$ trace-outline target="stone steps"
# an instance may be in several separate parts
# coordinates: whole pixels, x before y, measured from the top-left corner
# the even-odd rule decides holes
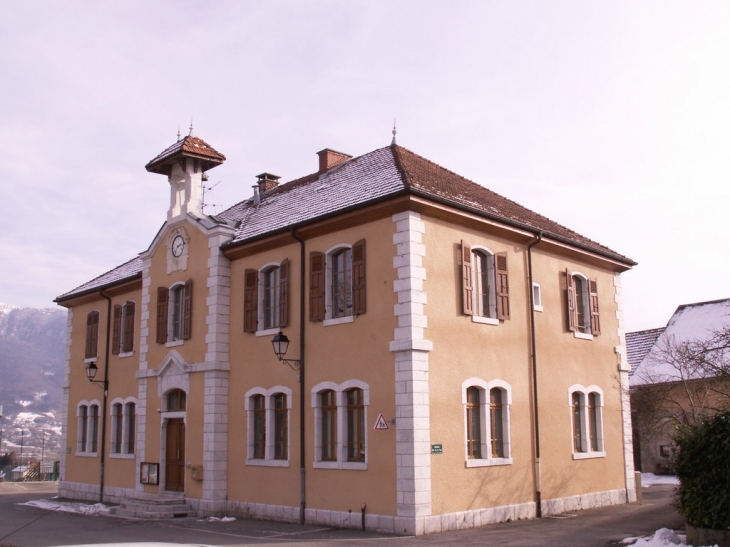
[[[138,497],[125,499],[121,502],[120,506],[109,509],[111,515],[124,518],[145,519],[155,520],[181,518],[196,517],[197,514],[185,500],[184,496],[170,495],[160,495],[156,496],[148,495],[141,495]]]

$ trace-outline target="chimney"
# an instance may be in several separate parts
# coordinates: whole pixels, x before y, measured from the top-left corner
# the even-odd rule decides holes
[[[278,180],[282,177],[267,173],[263,173],[257,176],[257,183],[260,194],[263,194],[269,190],[274,188],[278,186]]]
[[[352,158],[352,156],[327,148],[317,152],[319,159],[319,167],[318,174],[322,174],[334,167],[343,163]]]
[[[257,185],[253,185],[253,193],[254,191],[253,198],[253,203],[254,205],[258,205],[260,203],[260,199],[259,186]]]

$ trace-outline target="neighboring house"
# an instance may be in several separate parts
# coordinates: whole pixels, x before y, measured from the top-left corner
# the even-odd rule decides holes
[[[684,344],[704,343],[717,331],[727,327],[730,323],[730,299],[680,305],[664,328],[626,333],[627,353],[632,370],[630,379],[634,434],[634,457],[637,470],[656,473],[668,473],[671,469],[671,461],[674,451],[672,438],[677,425],[689,423],[713,413],[716,409],[727,401],[730,394],[726,378],[718,378],[716,373],[691,358],[695,352]]]
[[[271,173],[260,174],[252,196],[216,216],[202,214],[201,185],[203,174],[226,159],[202,140],[190,135],[175,143],[150,162],[146,170],[168,177],[171,203],[163,227],[141,255],[56,299],[69,310],[64,460],[60,496],[118,502],[130,498],[178,492],[200,515],[236,515],[413,534],[429,533],[635,500],[628,384],[619,275],[635,262],[395,144],[355,157],[328,149],[320,151],[318,171],[282,185]],[[305,362],[296,372],[277,360],[271,342],[280,331],[292,341],[287,357]],[[86,368],[99,371],[96,382],[108,378],[108,395],[87,380]]]

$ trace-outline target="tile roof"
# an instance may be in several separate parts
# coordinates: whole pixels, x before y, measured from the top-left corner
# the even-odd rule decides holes
[[[88,282],[87,282],[72,290],[57,297],[54,301],[59,302],[70,298],[97,291],[103,288],[117,284],[121,282],[130,280],[141,275],[142,267],[142,261],[140,257],[136,257]]]
[[[412,194],[438,201],[502,222],[535,232],[542,231],[544,235],[613,259],[629,266],[636,264],[632,260],[447,169],[398,145],[392,144],[341,163],[323,174],[314,173],[280,185],[262,194],[261,202],[255,205],[252,198],[238,203],[218,215],[221,220],[238,225],[234,237],[226,245],[233,245],[285,230],[291,226],[314,221],[345,210],[401,195]],[[175,155],[192,153],[210,158],[215,164],[226,158],[197,137],[187,136],[161,153],[145,167],[157,173]],[[135,259],[59,297],[63,299],[138,274],[141,267],[140,259]]]
[[[658,328],[626,333],[627,359],[631,367],[630,374],[631,376],[649,352],[660,335],[664,332],[665,327]]]
[[[148,171],[157,172],[164,172],[159,167],[165,164],[167,160],[177,155],[187,156],[210,160],[211,165],[206,168],[209,168],[225,161],[226,157],[200,138],[188,135],[167,148],[147,164],[145,167]]]
[[[313,174],[280,186],[266,194],[258,205],[253,205],[252,200],[239,203],[219,216],[240,222],[233,244],[285,229],[290,226],[323,217],[336,211],[404,193],[410,193],[441,201],[532,231],[542,231],[545,235],[598,253],[629,265],[636,265],[632,260],[502,196],[398,145],[390,145],[350,160],[320,176]]]

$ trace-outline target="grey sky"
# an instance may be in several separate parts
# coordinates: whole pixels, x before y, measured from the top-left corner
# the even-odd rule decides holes
[[[147,246],[165,218],[169,193],[165,177],[144,172],[144,165],[175,140],[178,126],[186,133],[192,116],[196,134],[228,157],[226,164],[211,171],[210,214],[249,197],[256,174],[268,170],[288,180],[317,170],[316,151],[328,147],[357,156],[390,143],[393,118],[397,118],[399,144],[559,222],[641,263],[622,277],[628,330],[663,326],[678,304],[729,297],[727,241],[730,162],[730,3],[657,1],[546,2],[432,1],[66,1],[0,1],[0,181],[4,212],[0,219],[0,302],[31,307],[51,306],[53,298],[135,256]]]

